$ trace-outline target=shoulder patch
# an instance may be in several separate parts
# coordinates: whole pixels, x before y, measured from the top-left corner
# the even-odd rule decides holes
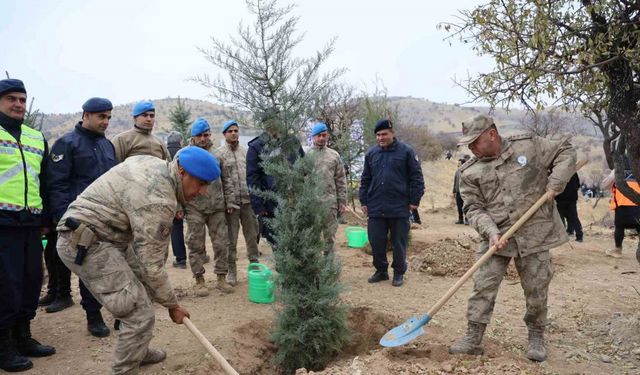
[[[529,139],[533,137],[533,134],[529,133],[521,133],[517,134],[506,137],[506,139],[512,141],[516,140]]]
[[[463,165],[459,167],[460,172],[461,172],[467,169],[472,165],[476,163],[479,160],[476,156],[472,157],[463,164]]]
[[[57,154],[51,153],[51,160],[55,163],[59,162],[59,161],[63,160],[64,156],[64,154]]]

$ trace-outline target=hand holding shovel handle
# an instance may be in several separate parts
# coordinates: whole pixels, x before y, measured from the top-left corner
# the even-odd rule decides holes
[[[222,367],[225,372],[229,375],[239,375],[226,360],[197,328],[190,320],[190,318],[183,318],[183,322],[189,330],[200,342],[215,359]]]

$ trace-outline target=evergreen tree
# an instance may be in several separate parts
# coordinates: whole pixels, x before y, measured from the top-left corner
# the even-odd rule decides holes
[[[267,224],[274,229],[276,241],[274,255],[278,273],[276,280],[277,310],[272,339],[279,348],[273,362],[287,373],[292,373],[298,368],[319,369],[325,366],[340,350],[349,339],[345,307],[341,302],[339,277],[341,265],[334,255],[323,256],[321,236],[322,220],[325,214],[319,197],[322,186],[316,175],[311,157],[298,158],[292,165],[287,156],[296,153],[300,144],[297,137],[309,122],[313,107],[318,97],[343,71],[339,70],[320,75],[319,70],[333,50],[333,40],[311,58],[293,57],[293,51],[303,38],[296,34],[297,18],[290,15],[293,6],[279,7],[275,0],[247,0],[247,6],[256,19],[251,25],[239,27],[239,37],[233,38],[228,44],[214,38],[212,50],[201,50],[211,63],[225,71],[226,75],[211,80],[206,74],[194,79],[212,90],[214,97],[237,110],[253,113],[259,125],[274,135],[267,146],[273,152],[265,153],[263,167],[268,175],[273,176],[277,184],[277,192],[253,192],[278,202],[275,218]]]
[[[191,108],[185,107],[184,101],[178,97],[176,106],[170,110],[169,118],[172,125],[172,130],[179,132],[183,136],[183,140],[186,142],[190,137],[189,131],[189,127],[192,121],[191,118]]]
[[[43,125],[44,115],[39,110],[33,108],[35,97],[31,99],[28,109],[25,114],[23,123],[28,126],[34,129],[41,131]]]

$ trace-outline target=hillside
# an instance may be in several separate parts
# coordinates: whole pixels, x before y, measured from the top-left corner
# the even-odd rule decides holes
[[[186,107],[191,109],[192,119],[194,120],[198,117],[205,117],[215,129],[220,126],[231,117],[231,111],[226,107],[203,100],[185,99],[181,99],[185,104]],[[70,130],[81,118],[82,112],[67,114],[46,114],[44,118],[43,127],[43,131],[49,140],[57,139],[61,135]],[[131,128],[133,121],[131,114],[131,109],[135,103],[128,103],[115,106],[112,112],[112,118],[106,134],[110,138],[114,135]],[[156,109],[156,124],[155,131],[156,135],[161,136],[166,132],[170,130],[171,126],[169,118],[170,112],[176,105],[178,99],[175,98],[153,99]]]

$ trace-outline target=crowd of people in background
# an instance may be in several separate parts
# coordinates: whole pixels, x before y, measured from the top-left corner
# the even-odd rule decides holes
[[[315,123],[310,130],[311,148],[306,154],[297,136],[281,136],[277,130],[278,113],[267,111],[259,118],[263,132],[244,147],[239,140],[243,125],[232,119],[221,125],[223,145],[213,145],[212,127],[204,117],[193,121],[189,141],[177,132],[169,133],[166,144],[152,134],[156,121],[155,103],[145,100],[136,103],[131,110],[132,127],[109,140],[105,136],[114,107],[108,99],[95,97],[83,103],[81,120],[50,147],[42,133],[23,124],[27,98],[25,85],[17,79],[0,80],[0,305],[0,368],[7,371],[24,371],[34,366],[29,357],[53,356],[57,350],[32,338],[30,326],[39,305],[48,313],[56,313],[72,306],[71,273],[78,274],[82,308],[85,312],[88,332],[97,338],[111,335],[101,313],[106,310],[114,316],[118,333],[111,373],[117,374],[135,373],[140,365],[162,362],[167,356],[163,350],[149,348],[155,319],[154,301],[166,308],[173,322],[180,324],[190,313],[178,303],[165,268],[168,245],[172,246],[175,268],[192,270],[195,294],[202,298],[209,294],[205,278],[207,232],[211,240],[216,290],[231,294],[238,283],[237,249],[240,227],[246,243],[246,259],[251,263],[261,262],[258,241],[263,237],[274,251],[278,251],[277,235],[269,224],[276,214],[277,202],[257,192],[277,192],[278,184],[264,169],[264,156],[292,149],[285,157],[291,165],[299,158],[311,157],[323,187],[321,200],[327,205],[322,234],[325,256],[334,256],[338,219],[347,207],[346,169],[338,151],[329,147],[329,129],[325,123]],[[463,123],[460,147],[467,146],[474,156],[460,156],[453,186],[458,224],[471,225],[482,237],[478,255],[494,245],[500,249],[476,275],[467,313],[468,330],[450,349],[451,353],[481,354],[484,329],[490,321],[497,293],[510,259],[514,259],[523,286],[527,309],[524,319],[529,330],[528,359],[545,361],[544,331],[547,324],[547,293],[554,270],[548,250],[568,241],[567,233],[582,243],[584,236],[577,209],[578,192],[586,193],[575,170],[576,153],[567,139],[553,140],[527,135],[502,137],[491,117],[481,115]],[[395,137],[395,126],[390,119],[379,119],[373,129],[377,143],[366,152],[358,193],[361,209],[366,216],[374,273],[368,279],[369,284],[390,280],[387,247],[392,245],[392,286],[399,287],[405,283],[410,222],[421,222],[418,210],[425,188],[421,162],[413,148]],[[615,247],[605,254],[620,258],[625,228],[640,230],[640,209],[615,184],[613,170],[601,186],[612,191],[611,209],[615,211]],[[554,198],[557,209],[541,210],[507,242],[500,237],[542,193]],[[49,276],[44,295],[39,296],[43,280],[41,236],[47,236],[44,258]],[[640,193],[637,181],[627,168],[624,173],[628,186]],[[601,194],[593,186],[591,195]],[[546,206],[555,207],[551,198]]]

